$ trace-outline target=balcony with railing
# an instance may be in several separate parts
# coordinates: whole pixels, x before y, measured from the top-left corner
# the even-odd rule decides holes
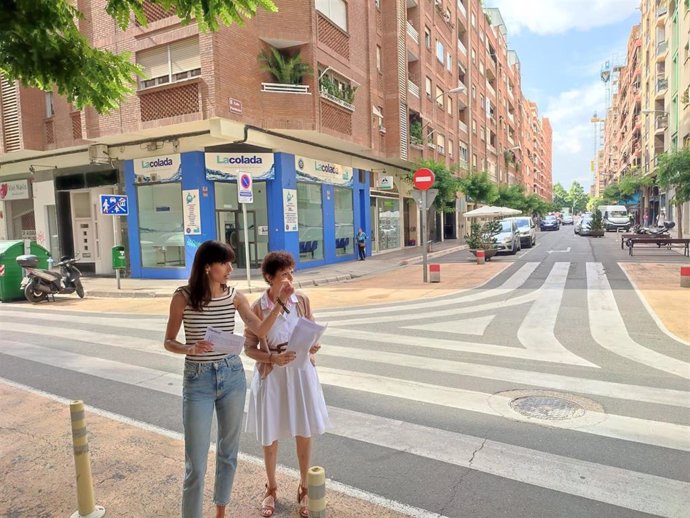
[[[666,17],[668,13],[668,7],[665,5],[660,5],[662,6],[658,6],[656,11],[657,23],[659,25],[665,22]]]
[[[458,40],[458,50],[465,55],[467,55],[467,50],[465,46],[461,40],[459,38]]]
[[[662,41],[657,44],[656,49],[656,55],[657,61],[661,61],[660,60],[665,58],[667,54],[668,50],[668,42],[664,41]]]
[[[408,79],[408,91],[413,95],[418,98],[420,98],[420,90],[419,86],[412,81]]]
[[[656,96],[659,97],[663,96],[666,92],[668,88],[668,80],[664,78],[657,78],[656,83]]]
[[[669,119],[668,115],[658,115],[655,120],[655,134],[659,134],[664,132],[668,128],[669,124]]]
[[[461,0],[459,0],[457,2],[458,10],[466,19],[467,17],[467,12],[465,7]]]
[[[407,22],[407,33],[416,44],[419,44],[419,34],[418,32],[412,24],[408,21]]]
[[[458,124],[459,130],[464,132],[467,133],[468,133],[468,128],[467,124],[460,120]]]
[[[489,93],[491,93],[494,98],[496,97],[496,92],[492,85],[487,81],[486,84],[486,88]]]

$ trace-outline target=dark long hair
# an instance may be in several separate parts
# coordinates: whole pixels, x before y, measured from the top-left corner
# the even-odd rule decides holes
[[[236,256],[233,249],[229,244],[214,240],[208,240],[200,245],[195,255],[188,284],[189,290],[189,305],[196,311],[201,311],[203,307],[209,303],[211,299],[211,286],[209,281],[209,277],[206,273],[206,268],[216,263],[223,263],[232,262]]]

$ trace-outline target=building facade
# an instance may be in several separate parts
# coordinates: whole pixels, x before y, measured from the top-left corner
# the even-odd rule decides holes
[[[81,30],[94,46],[129,52],[145,72],[134,94],[107,116],[88,108],[78,112],[56,93],[28,89],[4,80],[0,83],[2,126],[0,177],[9,194],[0,200],[0,238],[34,238],[56,255],[78,255],[82,269],[98,274],[111,274],[111,247],[124,243],[133,277],[186,278],[197,245],[207,238],[228,241],[238,250],[237,267],[257,267],[267,250],[288,249],[302,268],[355,259],[354,235],[360,226],[369,236],[368,250],[379,253],[421,244],[420,217],[407,176],[416,160],[435,159],[457,168],[459,172],[487,170],[497,183],[523,183],[528,190],[550,200],[551,127],[521,94],[519,59],[507,46],[505,25],[497,9],[483,9],[479,0],[398,0],[355,3],[342,0],[278,0],[279,14],[260,12],[243,26],[222,27],[217,33],[200,33],[195,24],[183,26],[175,15],[146,2],[147,27],[134,22],[123,32],[105,12],[105,0],[79,0]],[[298,84],[279,84],[259,58],[275,51],[288,58],[298,55],[314,71]],[[432,240],[464,236],[463,201],[458,199],[455,214],[439,216],[429,231]],[[103,197],[128,195],[128,216],[103,215]],[[237,180],[242,174],[249,176],[254,196],[244,215],[238,200],[246,189]]]

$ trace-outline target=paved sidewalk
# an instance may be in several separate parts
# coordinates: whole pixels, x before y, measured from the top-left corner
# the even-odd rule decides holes
[[[363,261],[351,261],[296,271],[295,284],[299,288],[336,283],[389,271],[403,266],[422,262],[422,252],[420,248],[408,248],[387,253],[378,254]],[[126,298],[145,297],[170,297],[174,290],[182,284],[185,280],[121,279],[121,290],[117,290],[115,276],[107,278],[101,277],[83,277],[82,281],[88,297],[122,297]],[[432,259],[468,248],[461,240],[449,240],[442,243],[434,243],[428,257]],[[250,292],[245,270],[234,270],[230,283],[242,292]],[[251,270],[251,292],[263,291],[266,285],[259,271]]]
[[[0,516],[11,518],[29,518],[70,517],[77,509],[76,481],[71,439],[69,402],[56,400],[0,383],[0,412],[3,416],[0,434]],[[87,408],[86,414],[94,489],[97,504],[105,507],[107,517],[168,518],[179,516],[184,457],[183,442],[177,434],[139,427],[132,423],[97,414]],[[259,516],[258,508],[265,480],[263,465],[256,459],[242,456],[239,461],[231,501],[226,512],[227,517],[252,518]],[[327,482],[327,510],[329,518],[346,518],[364,516],[383,518],[400,518],[410,515],[394,511],[366,500],[364,495],[351,496],[333,488],[347,489]],[[295,494],[299,480],[295,474],[278,470],[279,494],[275,518],[298,517]],[[206,516],[213,516],[212,498],[215,457],[210,452],[205,487]]]
[[[620,265],[638,291],[642,299],[655,314],[662,325],[671,333],[682,340],[690,343],[690,288],[680,288],[680,267],[688,265],[684,263],[629,263],[621,262]]]

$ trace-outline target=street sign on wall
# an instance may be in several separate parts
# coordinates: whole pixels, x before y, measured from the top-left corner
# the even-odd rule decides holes
[[[413,183],[415,188],[419,190],[427,190],[432,187],[435,181],[435,176],[433,172],[429,169],[425,168],[421,168],[414,172],[413,179]]]

